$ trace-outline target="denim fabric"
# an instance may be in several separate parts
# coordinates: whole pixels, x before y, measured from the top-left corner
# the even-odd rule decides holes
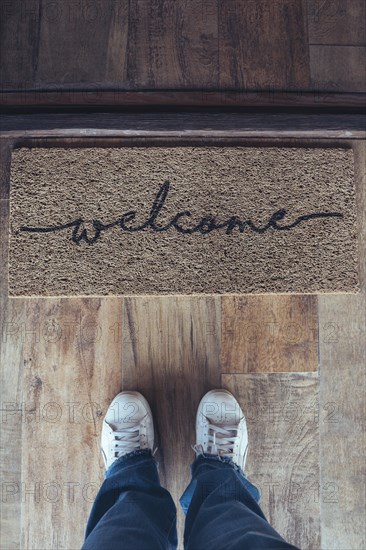
[[[85,539],[82,550],[142,550],[177,549],[176,508],[169,492],[160,486],[157,463],[149,450],[141,450],[128,454],[116,460],[106,473],[105,479],[93,505],[87,525]],[[186,515],[184,538],[185,550],[224,550],[295,549],[295,547],[285,542],[269,524],[259,506],[259,493],[257,488],[249,482],[240,468],[227,458],[220,458],[210,455],[200,455],[191,466],[192,480],[179,501]]]
[[[180,504],[185,514],[186,515],[194,493],[197,487],[197,474],[200,470],[199,467],[203,464],[207,465],[207,468],[213,469],[228,468],[234,469],[239,475],[238,479],[251,495],[258,504],[261,497],[259,491],[252,483],[251,484],[239,466],[233,462],[229,457],[221,457],[219,458],[215,455],[205,454],[201,454],[191,466],[191,481],[180,499]],[[226,467],[222,465],[226,463]]]
[[[191,467],[192,477],[191,483],[181,498],[181,503],[183,510],[187,510],[184,535],[184,547],[188,550],[233,550],[290,549],[296,548],[287,543],[268,523],[258,503],[260,495],[258,489],[248,481],[241,469],[229,459],[200,455]],[[189,488],[193,485],[193,491]]]
[[[93,505],[87,525],[84,545],[81,550],[93,549],[98,550],[114,550],[175,549],[177,545],[176,518],[176,507],[168,491],[160,486],[156,461],[149,450],[142,450],[131,453],[116,460],[106,472],[105,479]]]

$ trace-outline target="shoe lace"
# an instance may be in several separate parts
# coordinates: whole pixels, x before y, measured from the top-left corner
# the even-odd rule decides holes
[[[226,456],[230,458],[234,458],[234,449],[238,434],[238,424],[232,425],[225,425],[225,427],[215,424],[211,424],[209,420],[205,415],[205,418],[208,423],[207,429],[208,431],[208,437],[207,450],[212,454],[216,454],[219,456]],[[194,445],[193,448],[196,452],[202,452],[203,449],[201,445]]]
[[[208,423],[208,447],[211,451],[212,454],[216,454],[220,456],[224,455],[233,458],[234,454],[234,447],[237,439],[238,425],[227,426],[224,428],[221,426]]]
[[[132,451],[136,450],[140,448],[140,433],[139,435],[140,427],[138,426],[131,426],[133,427],[128,427],[121,431],[114,431],[114,438],[112,444],[112,450],[116,458],[128,451]]]

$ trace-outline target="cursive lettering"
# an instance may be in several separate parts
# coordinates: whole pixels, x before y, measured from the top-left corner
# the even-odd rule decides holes
[[[288,225],[279,225],[278,222],[282,221],[288,213],[285,209],[280,209],[274,212],[263,227],[257,226],[249,219],[242,220],[237,216],[233,216],[224,222],[218,223],[215,217],[210,215],[203,217],[195,227],[182,227],[183,218],[189,218],[193,215],[187,210],[177,213],[166,226],[157,225],[157,219],[165,203],[171,183],[167,180],[161,187],[154,200],[148,219],[141,226],[130,226],[136,217],[137,211],[128,211],[113,222],[105,224],[97,219],[92,221],[93,234],[89,234],[84,225],[84,221],[81,217],[67,224],[44,227],[21,226],[19,231],[35,233],[50,233],[72,228],[71,241],[78,245],[83,241],[90,246],[99,240],[102,233],[114,227],[118,227],[122,230],[130,233],[142,231],[149,228],[155,232],[166,232],[173,227],[178,233],[187,234],[199,233],[203,235],[219,229],[226,228],[226,235],[232,235],[234,229],[238,228],[239,232],[243,233],[246,227],[256,233],[261,234],[271,229],[281,231],[288,231],[305,221],[313,219],[333,217],[342,218],[344,214],[337,212],[323,212],[301,215]]]

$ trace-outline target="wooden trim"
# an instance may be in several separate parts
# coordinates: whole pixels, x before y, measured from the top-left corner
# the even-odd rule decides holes
[[[37,148],[74,148],[97,147],[105,148],[138,147],[216,147],[287,147],[336,148],[352,148],[352,140],[319,139],[293,138],[294,139],[274,138],[216,138],[185,139],[175,138],[166,139],[152,137],[148,138],[109,138],[97,137],[93,138],[71,137],[33,138],[24,137],[13,141],[13,149],[22,147]]]
[[[350,140],[366,138],[366,115],[344,114],[309,114],[218,112],[175,112],[115,113],[51,113],[4,115],[0,117],[1,136],[14,139],[35,138],[90,138],[166,139],[180,141],[196,139],[220,139],[224,138],[237,139],[241,138],[256,139],[260,138],[285,139],[339,139]]]
[[[0,105],[4,108],[35,107],[74,107],[91,108],[100,107],[163,106],[236,107],[246,107],[325,108],[346,109],[344,108],[364,109],[366,104],[366,93],[338,93],[322,91],[283,91],[269,90],[249,91],[168,90],[151,90],[137,91],[103,90],[97,88],[79,89],[73,87],[72,89],[26,90],[6,91],[0,92]]]

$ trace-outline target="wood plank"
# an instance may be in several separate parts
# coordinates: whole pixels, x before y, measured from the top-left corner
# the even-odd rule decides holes
[[[366,46],[366,5],[364,0],[307,0],[308,4],[308,16],[309,44]]]
[[[366,90],[366,67],[365,63],[366,51],[366,47],[347,46],[309,45],[310,53],[310,63],[312,87],[316,90],[326,90],[329,92],[354,92],[364,93]]]
[[[14,144],[12,140],[7,139],[0,136],[0,199],[5,201],[9,200],[10,194],[9,195],[10,183],[10,174],[11,154]],[[3,215],[3,219],[4,227],[5,229],[6,217],[6,212],[4,211]]]
[[[321,460],[322,543],[324,548],[330,548],[342,550],[346,548],[366,548],[365,527],[366,489],[364,472],[366,439],[365,434],[365,423],[366,413],[365,400],[366,378],[365,366],[366,356],[366,167],[366,141],[354,145],[359,227],[359,245],[361,292],[355,295],[319,296],[320,343],[319,348],[321,377],[320,382],[320,406],[323,416],[320,426]],[[323,338],[324,328],[333,325],[333,337],[329,339]]]
[[[22,477],[22,548],[34,549],[45,548],[76,548],[81,546],[89,512],[103,477],[104,467],[100,451],[101,422],[111,401],[121,388],[121,339],[116,327],[121,321],[121,301],[115,298],[103,299],[60,298],[56,299],[29,299],[26,304],[26,314],[24,352],[24,379]]]
[[[212,147],[217,146],[222,147],[227,146],[236,147],[240,146],[257,147],[315,147],[320,146],[323,148],[346,148],[353,140],[333,139],[321,138],[317,139],[305,138],[263,138],[259,137],[251,138],[192,138],[184,139],[175,137],[167,138],[146,137],[138,138],[97,138],[89,138],[87,142],[87,147],[134,147],[132,146],[153,147],[157,146],[164,147],[184,146],[197,147]],[[85,138],[81,137],[70,137],[36,138],[23,138],[17,139],[17,147],[61,147],[78,148],[85,147]]]
[[[317,296],[285,295],[267,295],[265,296],[223,296],[222,301],[221,359],[221,372],[226,373],[279,372],[299,372],[316,371],[318,366],[317,350],[318,344]]]
[[[262,0],[247,2],[239,0],[230,0],[230,2],[219,2],[219,46],[220,88],[252,90],[253,89],[290,90],[299,89],[304,90],[309,89],[310,79],[309,58],[307,40],[306,14],[303,8],[302,2],[294,2],[290,0]]]
[[[126,53],[126,41],[128,25],[128,2],[124,0],[117,2],[113,0],[103,0],[103,2],[65,2],[61,4],[50,1],[30,0],[25,3],[20,1],[1,3],[1,27],[0,60],[2,68],[2,84],[11,89],[42,87],[47,89],[50,84],[57,82],[69,85],[74,82],[89,83],[95,90],[101,82],[108,83],[109,77],[114,84],[119,78],[125,79],[124,60]]]
[[[24,301],[8,302],[8,256],[9,196],[10,164],[12,143],[1,138],[0,143],[0,332],[0,383],[1,393],[0,468],[0,474],[2,482],[2,497],[0,509],[0,517],[1,527],[0,544],[1,548],[14,549],[20,547],[21,486],[22,418],[20,412],[23,399],[23,345],[21,327],[24,320]]]
[[[220,386],[220,297],[164,297],[156,298],[142,297],[125,299],[123,321],[129,329],[127,340],[123,339],[123,389],[139,390],[149,400],[154,414],[156,431],[161,482],[170,491],[178,507],[178,529],[181,533],[183,516],[178,501],[190,478],[189,465],[195,457],[190,445],[195,443],[195,418],[197,407],[202,396],[209,390]]]
[[[8,90],[5,86],[0,93],[0,105],[7,109],[14,109],[25,106],[31,108],[55,106],[61,107],[70,106],[86,109],[105,108],[116,106],[121,107],[155,107],[166,108],[170,106],[217,107],[265,107],[276,108],[280,107],[293,108],[331,108],[339,110],[349,108],[362,110],[365,103],[365,94],[328,92],[317,89],[311,92],[264,90],[250,91],[244,90],[223,91],[211,90],[161,90],[127,91],[118,89],[111,91],[104,89],[102,82],[97,89],[94,85],[83,85],[82,91],[76,83],[71,86],[58,83],[53,85],[49,85],[48,90],[41,89],[33,90],[26,88],[16,91]]]
[[[194,0],[183,0],[179,2],[168,0],[152,1],[138,0],[130,4],[129,15],[129,26],[128,59],[127,78],[123,84],[129,89],[150,88],[157,88],[173,89],[217,87],[218,67],[217,0],[207,0],[201,3]]]
[[[1,2],[0,7],[0,55],[1,77],[1,86],[10,89],[16,89],[23,88],[27,85],[32,86],[35,82],[35,74],[37,69],[40,38],[40,29],[37,23],[40,17],[41,5],[41,0],[31,0],[25,4],[21,2]]]
[[[2,497],[0,509],[0,520],[1,524],[0,547],[8,550],[21,548],[21,526],[20,522],[22,497],[22,434],[23,424],[22,420],[23,386],[23,358],[24,336],[23,329],[25,321],[25,305],[22,299],[8,303],[6,299],[2,296],[0,303],[1,336],[0,357],[1,415],[0,446],[0,472],[2,483]],[[2,211],[4,205],[2,200],[0,203]]]
[[[185,141],[190,139],[257,138],[268,139],[272,138],[291,139],[299,138],[328,140],[333,139],[351,140],[366,137],[366,116],[355,114],[298,114],[264,113],[258,114],[217,111],[198,113],[191,112],[169,113],[95,113],[91,114],[51,113],[4,115],[0,116],[1,136],[15,139],[24,138],[66,137],[91,138],[152,138],[169,139],[176,138]]]
[[[173,2],[169,0],[139,0],[135,2],[107,0],[91,2],[67,2],[60,4],[30,0],[26,3],[2,4],[2,39],[1,44],[2,84],[9,89],[35,88],[48,89],[55,83],[70,85],[79,84],[88,84],[92,90],[120,88],[124,89],[155,88],[196,88],[217,86],[218,67],[217,0]]]
[[[297,373],[271,374],[258,373],[254,374],[224,374],[222,378],[223,386],[233,393],[238,400],[247,418],[249,438],[249,452],[246,470],[248,477],[261,491],[261,506],[269,522],[287,540],[298,547],[316,549],[320,547],[319,463],[318,404],[317,400],[318,386],[318,377],[316,373]]]

